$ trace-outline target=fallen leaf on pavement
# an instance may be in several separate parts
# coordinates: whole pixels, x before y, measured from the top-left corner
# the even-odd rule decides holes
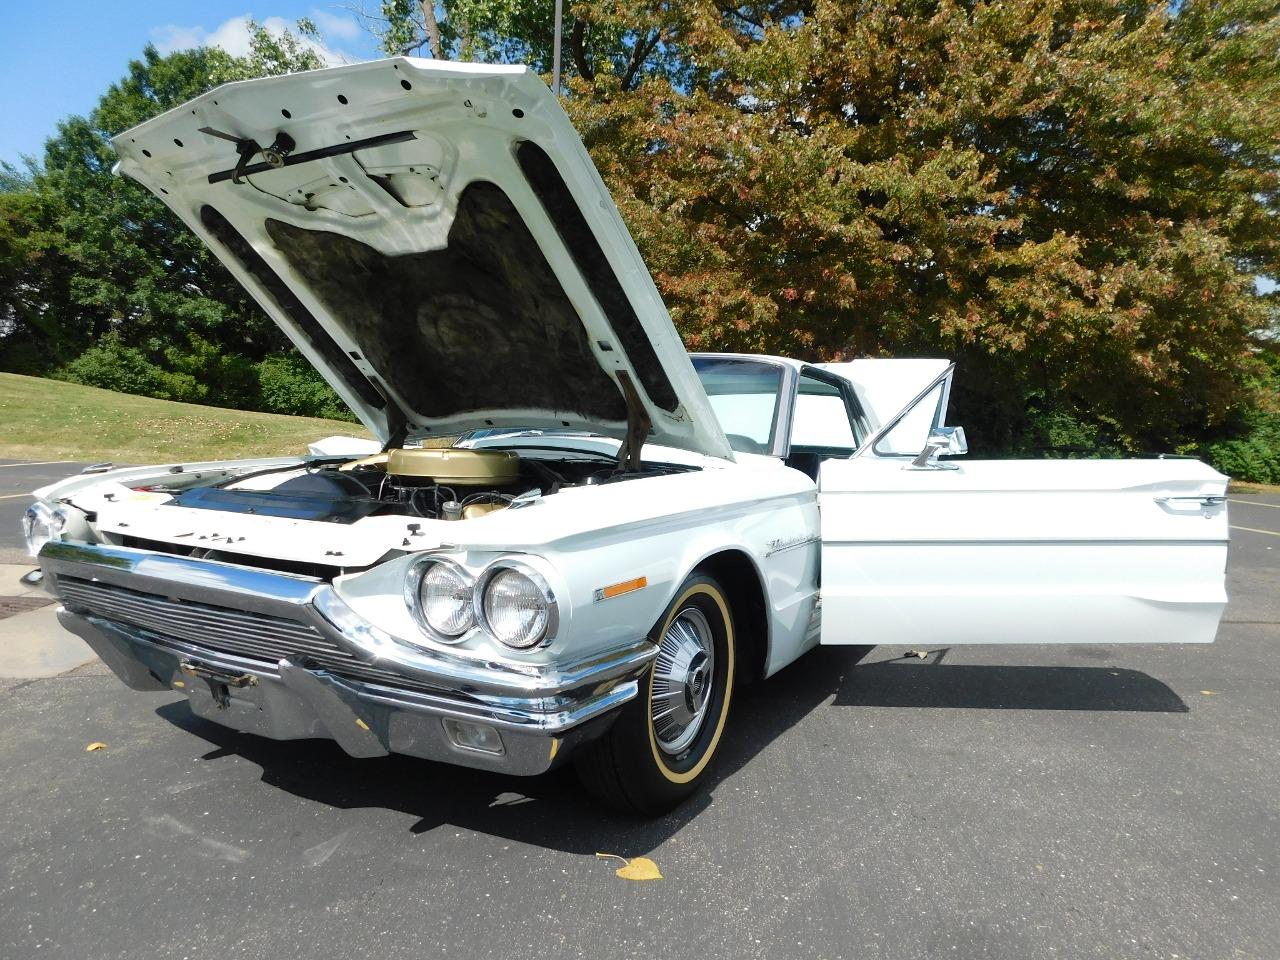
[[[1218,691],[1206,690],[1199,691],[1204,695],[1209,696],[1218,695]]]
[[[107,745],[101,742],[92,742],[86,746],[86,752],[93,752],[105,749]]]
[[[645,857],[637,857],[629,860],[617,855],[597,852],[595,857],[603,859],[615,859],[622,861],[624,865],[616,870],[614,874],[623,879],[637,881],[655,880],[664,879],[655,861]]]

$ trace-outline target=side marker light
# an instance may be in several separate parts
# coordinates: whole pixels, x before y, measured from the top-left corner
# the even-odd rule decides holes
[[[594,591],[594,601],[606,600],[645,588],[647,584],[647,577],[642,576],[634,579],[621,582],[598,589]]]

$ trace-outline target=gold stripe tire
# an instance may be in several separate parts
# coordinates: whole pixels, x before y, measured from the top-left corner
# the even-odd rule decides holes
[[[696,573],[684,581],[650,637],[660,648],[659,656],[642,679],[638,696],[623,707],[609,731],[579,751],[576,764],[580,779],[589,792],[608,807],[634,814],[653,817],[671,810],[706,782],[721,742],[732,699],[738,655],[731,603],[715,579]]]

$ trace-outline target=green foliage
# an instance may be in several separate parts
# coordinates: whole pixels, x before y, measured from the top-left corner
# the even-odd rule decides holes
[[[59,246],[57,234],[48,229],[50,200],[30,189],[31,177],[9,168],[5,172],[7,189],[0,191],[0,363],[5,369],[33,371],[47,366],[50,357],[74,352],[92,341],[85,331],[49,307],[68,300],[74,265],[69,253]]]
[[[242,355],[234,353],[193,333],[184,346],[168,345],[163,348],[165,367],[178,375],[188,377],[199,386],[199,396],[191,397],[191,401],[231,408],[260,409],[257,365]]]
[[[1222,437],[1192,449],[1222,472],[1237,479],[1254,482],[1280,484],[1280,351],[1273,346],[1261,353],[1265,372],[1257,386],[1261,401],[1258,407],[1239,411],[1236,421],[1222,431]]]
[[[309,363],[294,352],[266,357],[256,365],[260,396],[259,409],[275,413],[301,415],[341,420],[355,420],[349,410]]]
[[[204,399],[204,389],[191,374],[168,370],[152,362],[141,349],[126,345],[116,334],[108,334],[97,343],[55,372],[55,378],[126,393],[184,402],[198,402]]]
[[[352,414],[314,368],[295,352],[272,354],[257,363],[193,335],[185,346],[170,345],[151,352],[124,343],[116,333],[109,333],[88,349],[53,372],[54,378],[120,392],[183,402],[339,420],[354,420]]]
[[[1034,396],[1027,399],[1025,418],[1019,437],[1019,448],[1010,452],[1014,455],[1024,457],[1053,456],[1096,456],[1101,455],[1122,456],[1125,452],[1116,441],[1114,425],[1083,421],[1072,413],[1045,402],[1044,398]]]
[[[436,54],[426,4],[417,0],[382,0],[379,18],[369,18],[383,51],[389,55],[428,55],[490,63],[523,63],[546,74],[553,68],[554,18],[555,0],[450,0],[430,5],[432,20],[441,15],[434,27],[439,36],[439,50]],[[632,89],[647,73],[661,72],[669,78],[689,75],[686,53],[673,43],[678,37],[672,26],[681,16],[670,4],[648,2],[625,4],[589,1],[564,4],[562,67],[564,76],[577,76],[589,82],[609,78],[624,90]]]
[[[1280,484],[1280,414],[1255,412],[1248,417],[1249,432],[1244,437],[1220,441],[1206,445],[1201,452],[1204,458],[1221,472],[1236,479],[1261,483]]]
[[[307,46],[305,40],[320,40],[318,28],[310,18],[301,18],[296,23],[297,33],[286,31],[278,36],[273,35],[262,25],[253,21],[248,23],[250,46],[248,54],[242,59],[231,58],[224,72],[211,75],[209,87],[230,81],[320,69],[327,66],[314,48]]]

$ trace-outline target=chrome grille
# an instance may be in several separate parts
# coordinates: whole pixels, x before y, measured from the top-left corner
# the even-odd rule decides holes
[[[389,686],[441,693],[437,686],[364,662],[310,625],[290,619],[166,597],[61,575],[57,580],[58,595],[68,605],[112,621],[144,628],[160,642],[168,638],[205,649],[263,662],[273,667],[283,658],[302,655],[308,663],[344,677]]]
[[[354,658],[310,625],[288,619],[184,601],[110,585],[60,576],[57,590],[64,602],[110,620],[127,623],[155,633],[206,648],[275,664],[286,656],[303,655],[329,661],[348,662]]]

